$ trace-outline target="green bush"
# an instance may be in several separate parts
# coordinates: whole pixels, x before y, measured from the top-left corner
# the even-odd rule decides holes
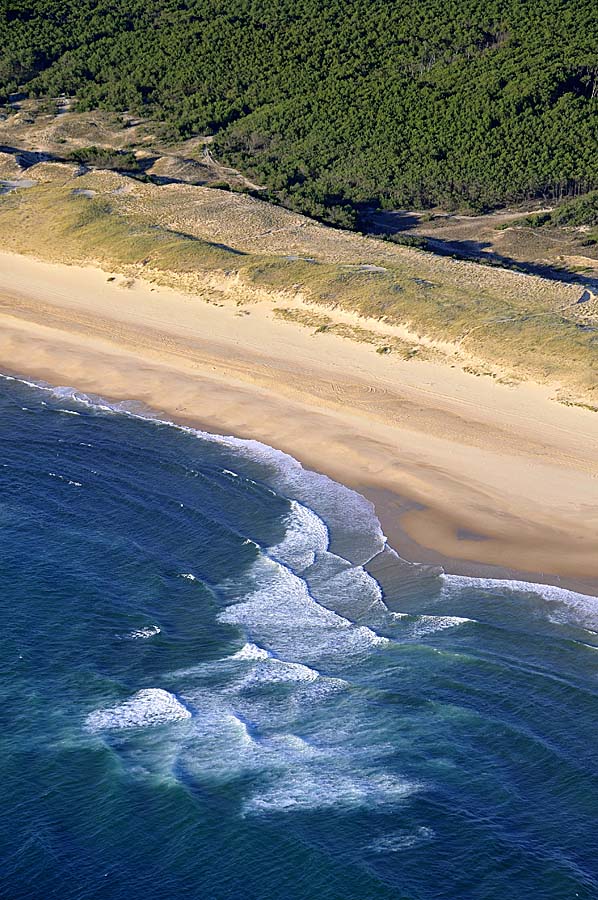
[[[77,149],[71,153],[69,158],[84,165],[100,168],[113,169],[118,171],[137,172],[141,172],[142,168],[133,151],[122,151],[106,148],[92,146],[85,148]]]
[[[575,200],[570,201],[555,209],[551,215],[551,223],[558,226],[594,226],[598,225],[598,190]]]
[[[535,228],[544,226],[552,221],[551,213],[538,213],[526,217],[523,224],[530,227]]]

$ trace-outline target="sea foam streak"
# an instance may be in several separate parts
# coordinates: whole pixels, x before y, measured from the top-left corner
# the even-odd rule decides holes
[[[378,839],[371,844],[368,849],[376,853],[396,853],[434,839],[435,833],[431,828],[424,826],[419,826],[413,831],[401,830],[384,836]]]
[[[420,790],[420,784],[386,774],[376,773],[340,773],[337,765],[327,766],[322,764],[303,771],[290,771],[270,788],[252,797],[245,805],[245,813],[262,813],[321,809],[339,807],[343,808],[392,806]]]

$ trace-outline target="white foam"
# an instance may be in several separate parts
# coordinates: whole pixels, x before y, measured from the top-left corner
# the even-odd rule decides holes
[[[229,659],[242,660],[264,660],[269,658],[270,654],[264,649],[252,643],[246,643],[241,649],[230,656]]]
[[[81,416],[81,413],[78,412],[73,410],[65,409],[60,408],[55,411],[62,414],[65,414],[75,416]]]
[[[262,684],[309,682],[315,681],[320,675],[317,671],[305,665],[272,658],[261,659],[260,665],[254,668],[243,680],[241,686],[245,687],[249,685]]]
[[[246,745],[250,745],[254,743],[253,739],[250,734],[247,724],[237,716],[232,713],[227,716],[228,721],[237,732],[240,737],[241,742]]]
[[[227,607],[219,616],[220,621],[230,624],[242,625],[251,630],[268,634],[276,641],[277,633],[282,636],[290,630],[297,634],[304,629],[349,628],[352,623],[317,603],[309,594],[304,581],[282,565],[265,557],[260,557],[253,566],[251,574],[255,589],[249,592],[243,601]]]
[[[320,676],[318,679],[301,685],[294,695],[294,700],[304,706],[318,705],[332,695],[347,690],[350,686],[349,682],[340,678],[325,676]]]
[[[244,813],[263,813],[287,811],[365,807],[369,808],[390,806],[410,796],[420,789],[420,785],[386,773],[364,771],[351,773],[339,771],[337,767],[326,764],[320,766],[316,764],[286,771],[283,776],[275,780],[271,787],[255,794],[245,803]]]
[[[324,522],[312,510],[292,499],[290,509],[284,521],[286,532],[282,541],[268,549],[268,554],[273,558],[281,562],[296,572],[301,572],[314,563],[316,553],[324,551],[328,548],[329,539],[328,530]]]
[[[192,713],[172,694],[162,689],[152,688],[141,690],[119,705],[94,711],[86,718],[86,726],[88,730],[95,732],[105,730],[115,730],[146,727],[174,722],[190,718]]]
[[[133,639],[147,639],[157,635],[161,632],[160,626],[155,625],[151,625],[130,632],[129,637]]]
[[[179,577],[188,580],[192,581],[196,581],[198,580],[196,576],[191,573],[179,573]]]
[[[416,622],[412,623],[410,629],[410,633],[413,637],[418,638],[444,630],[457,627],[461,625],[475,621],[467,617],[423,615],[418,617]]]
[[[277,734],[264,739],[262,745],[268,749],[274,750],[276,753],[293,758],[298,756],[304,759],[308,758],[314,759],[320,756],[320,751],[305,740],[299,736],[294,734],[285,733],[283,734]]]
[[[357,626],[351,633],[351,635],[356,642],[363,646],[370,647],[377,647],[388,646],[392,642],[386,637],[378,634],[367,626]]]

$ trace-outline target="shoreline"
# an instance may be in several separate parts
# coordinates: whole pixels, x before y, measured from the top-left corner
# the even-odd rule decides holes
[[[598,597],[598,579],[573,579],[482,563],[475,560],[459,560],[417,543],[401,526],[401,517],[415,506],[421,506],[383,489],[378,490],[369,488],[362,491],[353,488],[371,503],[389,547],[396,552],[405,562],[434,567],[441,566],[445,574],[500,581],[520,581],[535,585],[552,586],[585,595]],[[215,438],[247,440],[236,435],[215,434],[198,421],[162,419],[157,411],[148,407],[138,413],[145,420],[157,424],[178,427],[190,427],[198,431],[210,434]],[[0,372],[0,378],[11,378],[21,383],[51,390],[59,386],[40,381],[32,381],[21,372]],[[384,521],[391,524],[392,542],[388,536],[384,527]],[[97,395],[98,399],[111,403],[124,401]],[[267,443],[263,445],[267,448],[278,451]],[[309,471],[315,471],[310,468],[301,466]]]
[[[118,276],[100,269],[41,262],[31,257],[0,253],[0,366],[6,373],[99,394],[113,400],[138,399],[163,417],[212,432],[259,440],[292,455],[304,465],[357,490],[372,501],[390,545],[408,560],[441,564],[451,573],[544,582],[598,596],[598,415],[551,401],[547,389],[529,383],[510,388],[441,363],[385,358],[369,347],[334,335],[312,333],[298,325],[274,318],[274,301],[262,300],[240,310],[233,297],[218,297],[219,304],[140,281],[126,288]]]

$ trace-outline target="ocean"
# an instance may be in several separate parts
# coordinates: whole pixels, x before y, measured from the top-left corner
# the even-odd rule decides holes
[[[557,900],[598,898],[597,774],[598,600],[550,586],[450,576],[433,567],[405,563],[388,547],[371,505],[363,497],[257,442],[215,436],[157,421],[135,403],[111,405],[75,392],[3,378],[0,382],[1,672],[1,740],[0,896],[12,900],[180,900]]]

